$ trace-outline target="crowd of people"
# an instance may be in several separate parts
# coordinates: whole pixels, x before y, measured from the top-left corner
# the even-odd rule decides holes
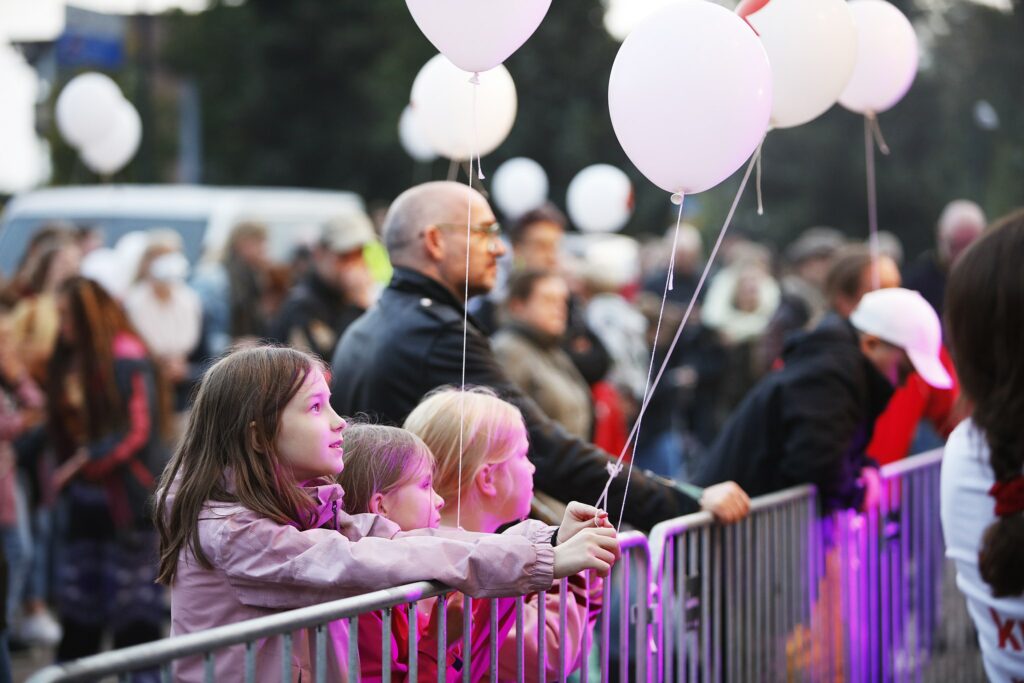
[[[811,227],[780,253],[737,232],[728,238],[701,291],[706,256],[702,232],[688,223],[642,243],[622,236],[578,237],[552,204],[513,218],[504,232],[484,196],[460,184],[441,182],[415,186],[395,199],[379,227],[358,211],[334,219],[287,264],[270,262],[266,225],[237,224],[222,252],[191,266],[176,231],[158,228],[121,238],[117,273],[99,253],[103,237],[93,229],[54,223],[37,230],[0,295],[0,537],[4,563],[1,650],[49,645],[64,660],[177,634],[416,580],[438,579],[473,597],[549,590],[553,578],[569,577],[568,629],[548,628],[545,644],[527,638],[526,660],[566,661],[575,669],[602,607],[600,584],[618,555],[615,527],[620,517],[638,529],[703,508],[727,524],[747,515],[751,496],[806,482],[820,487],[823,511],[876,505],[879,465],[949,442],[951,474],[943,473],[943,521],[990,672],[1020,672],[1022,655],[1001,646],[1000,624],[1024,619],[1020,564],[1024,550],[1024,452],[1019,435],[1024,371],[1024,282],[1014,260],[1024,256],[1024,213],[990,226],[973,202],[953,201],[938,217],[935,250],[906,266],[897,239],[884,235],[880,254],[826,226]],[[488,667],[491,623],[498,623],[500,678],[515,677],[514,604],[477,602],[471,653],[448,647],[449,666]],[[394,611],[390,671],[409,672],[409,631],[417,628],[422,675],[437,665],[436,620]],[[360,617],[358,639],[364,677],[381,675],[381,615]],[[387,250],[394,273],[388,283],[375,281],[363,254],[378,239]],[[558,616],[533,597],[525,604],[525,629]],[[265,643],[257,651],[257,670],[281,671],[280,650]],[[312,644],[296,640],[292,654],[295,671],[310,674]],[[215,660],[219,674],[239,670],[244,653],[233,650]],[[186,659],[175,673],[183,680],[201,680],[203,663]],[[341,677],[347,623],[331,626]],[[671,356],[671,338],[692,301],[692,313]],[[651,393],[651,380],[664,362],[666,371]]]

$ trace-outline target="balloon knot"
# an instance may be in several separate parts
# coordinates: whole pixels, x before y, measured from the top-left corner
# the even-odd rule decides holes
[[[606,465],[606,470],[611,478],[616,478],[621,472],[623,466],[621,462],[608,462]]]
[[[672,204],[678,206],[682,203],[683,199],[683,195],[680,191],[672,194],[671,199]]]
[[[479,76],[479,72],[474,72],[472,76],[469,80],[470,83],[474,85],[479,85],[480,83]]]

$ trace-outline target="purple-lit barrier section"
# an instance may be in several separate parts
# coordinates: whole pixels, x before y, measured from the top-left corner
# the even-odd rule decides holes
[[[500,679],[521,681],[569,680],[570,675],[582,683],[604,683],[612,677],[622,681],[646,680],[649,651],[648,615],[651,564],[646,536],[635,531],[620,534],[622,556],[612,577],[580,596],[570,597],[566,580],[561,580],[556,605],[543,594],[515,597],[512,612],[499,608],[499,600],[473,600],[432,581],[416,583],[127,648],[45,668],[32,676],[28,682],[87,681],[116,676],[119,681],[132,681],[131,672],[158,672],[161,681],[174,681],[173,663],[184,658],[202,657],[205,682],[214,682],[217,654],[230,647],[245,648],[244,670],[232,673],[231,681],[293,681],[292,652],[311,643],[314,663],[313,682],[360,681],[359,649],[343,642],[335,649],[328,646],[331,622],[346,620],[354,642],[359,615],[380,610],[382,619],[381,642],[383,668],[373,679],[381,681],[499,681],[498,641],[486,635],[482,643],[474,638],[474,610],[486,601],[490,635],[498,631],[498,618],[514,620],[514,642],[503,643],[515,652],[514,673]],[[434,614],[438,648],[435,668],[417,669],[418,660],[426,654],[420,649],[416,629],[409,629],[408,672],[391,672],[393,616],[399,608],[407,614],[407,623],[417,623],[417,614]],[[569,610],[588,612],[591,592],[605,607],[614,605],[614,609],[594,609],[594,629],[567,648]],[[270,642],[269,638],[279,642],[282,670],[257,670],[256,651]],[[482,667],[464,667],[443,646],[461,640],[462,652],[474,652]],[[526,628],[527,600],[539,606],[535,629]],[[460,636],[449,637],[449,629],[461,620]],[[554,636],[564,647],[543,647]],[[457,611],[442,608],[454,601],[463,607]],[[556,650],[556,661],[547,660],[548,648]],[[568,650],[574,651],[574,662],[566,661]]]
[[[889,465],[882,470],[883,497],[879,508],[866,515],[847,510],[821,520],[814,487],[799,487],[754,499],[750,517],[735,526],[718,527],[708,513],[702,513],[667,521],[652,529],[650,543],[654,564],[652,680],[697,682],[796,681],[841,681],[869,683],[895,681],[984,681],[974,630],[944,554],[938,499],[941,450]]]
[[[474,640],[474,614],[486,614],[493,635],[500,619],[514,622],[515,636],[503,645],[514,652],[514,666],[499,678],[521,681],[675,681],[701,683],[763,681],[843,681],[854,683],[901,681],[984,681],[971,623],[943,555],[938,503],[940,452],[911,458],[883,469],[883,500],[878,510],[866,516],[847,511],[821,520],[814,487],[799,487],[754,499],[750,517],[739,524],[722,528],[706,512],[679,518],[655,526],[649,539],[636,531],[620,535],[624,556],[601,590],[570,593],[563,579],[557,598],[542,595],[517,597],[511,612],[496,600],[476,601],[426,581],[116,651],[43,669],[29,683],[90,680],[112,675],[127,682],[131,671],[155,669],[165,681],[173,680],[172,663],[184,657],[202,657],[206,681],[213,681],[218,653],[229,647],[244,648],[246,665],[231,680],[290,682],[292,650],[313,643],[314,681],[359,680],[359,649],[340,642],[340,656],[329,649],[330,623],[345,619],[354,638],[359,614],[382,611],[381,649],[385,664],[374,680],[499,681],[497,639]],[[422,652],[415,629],[409,629],[409,673],[390,671],[396,609],[408,623],[417,623],[417,615],[434,614],[437,639],[436,665],[416,671]],[[571,639],[570,619],[588,611],[592,599],[604,605],[593,617],[592,637]],[[256,650],[277,642],[285,665],[280,671],[256,670]],[[480,664],[471,669],[444,647],[458,641]],[[540,618],[527,620],[528,601],[539,606]],[[438,609],[453,600],[462,610]],[[563,647],[549,648],[552,637]]]

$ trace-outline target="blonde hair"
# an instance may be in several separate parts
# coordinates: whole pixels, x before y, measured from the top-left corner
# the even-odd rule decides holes
[[[344,470],[336,479],[344,490],[343,509],[350,514],[369,513],[369,502],[376,493],[386,493],[410,481],[424,464],[431,471],[435,465],[434,455],[421,438],[404,429],[384,425],[358,424],[347,427],[344,433]]]
[[[503,462],[512,456],[526,431],[525,423],[519,409],[498,397],[492,390],[481,387],[467,388],[464,393],[452,387],[444,387],[429,394],[406,418],[404,428],[420,437],[436,458],[434,489],[443,498],[454,497],[460,487],[459,474],[459,452],[461,403],[464,399],[465,421],[462,454],[462,468],[461,487],[468,487],[484,465]]]

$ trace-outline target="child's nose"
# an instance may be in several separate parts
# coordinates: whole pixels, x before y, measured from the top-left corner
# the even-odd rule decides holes
[[[344,418],[340,417],[335,413],[336,422],[334,426],[334,430],[340,432],[344,431],[348,427],[347,423]]]
[[[444,508],[445,502],[443,498],[435,492],[434,494],[435,500],[435,509],[440,510]]]

